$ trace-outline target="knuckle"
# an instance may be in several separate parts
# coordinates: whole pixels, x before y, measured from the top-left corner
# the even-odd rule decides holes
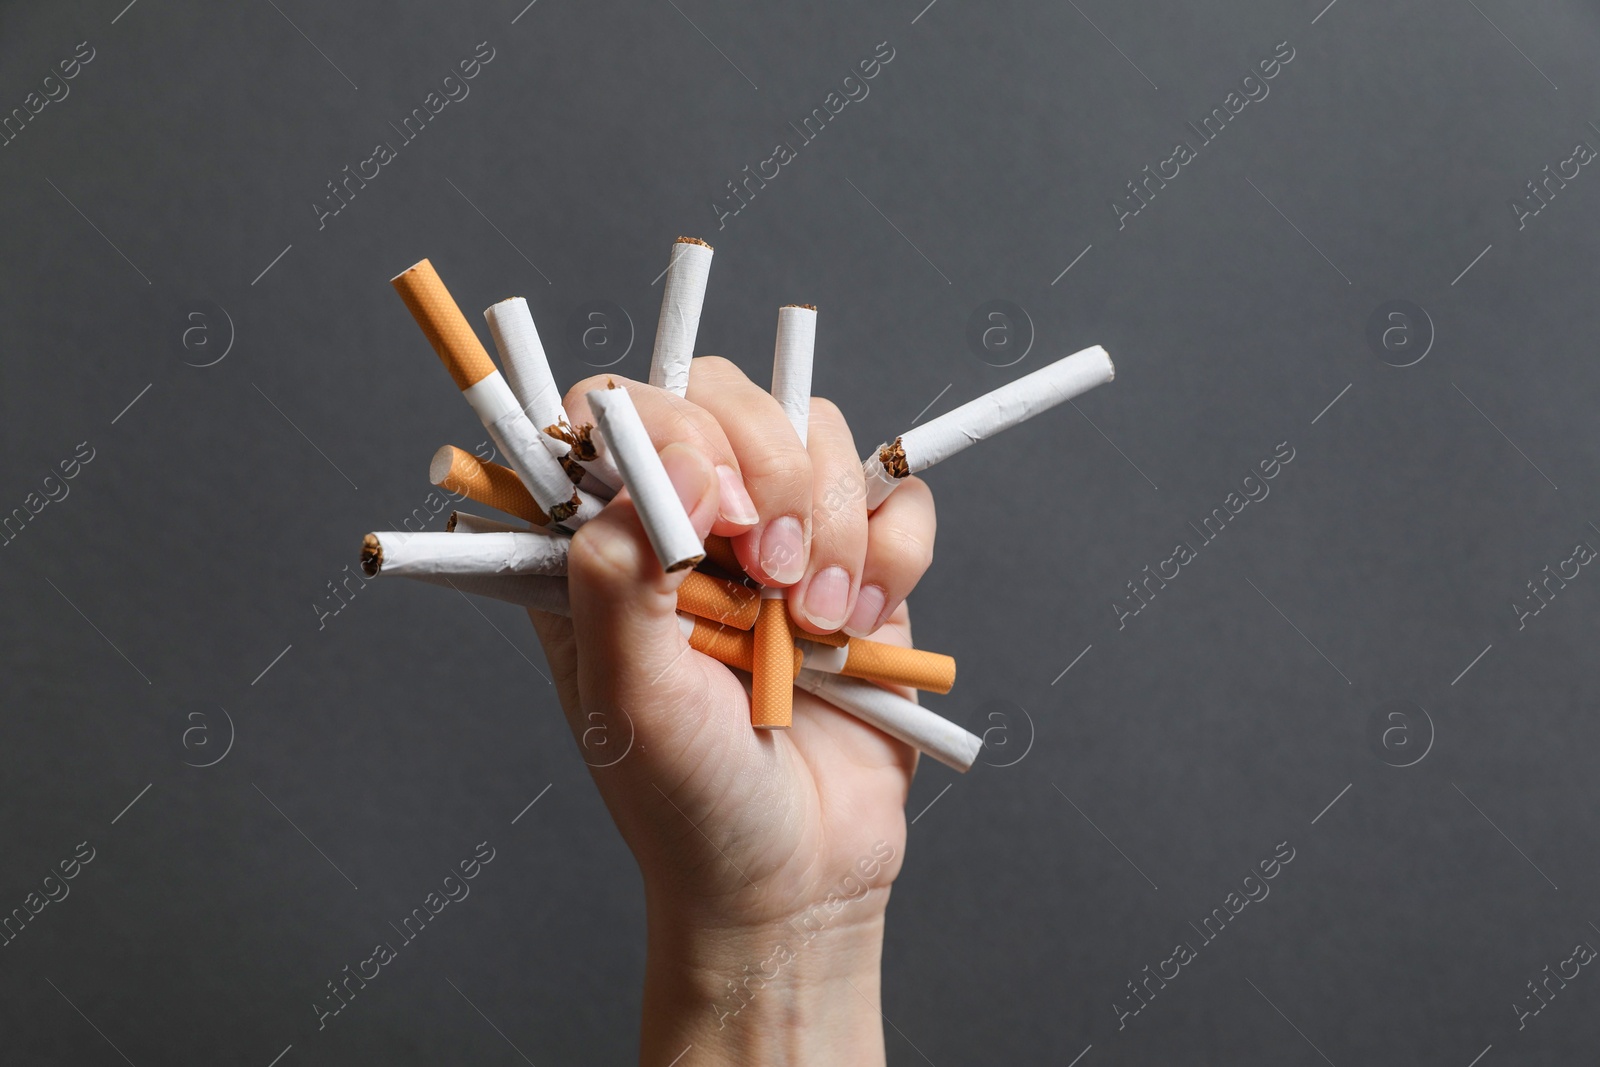
[[[874,533],[874,539],[883,555],[894,560],[900,566],[913,570],[919,576],[932,565],[934,547],[932,537],[923,537],[902,528],[892,528]]]

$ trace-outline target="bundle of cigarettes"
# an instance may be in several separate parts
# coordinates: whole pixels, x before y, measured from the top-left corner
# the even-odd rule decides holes
[[[430,482],[521,521],[513,522],[456,511],[444,533],[374,532],[365,536],[360,560],[366,573],[409,577],[555,614],[571,615],[565,576],[571,535],[626,487],[664,571],[687,571],[678,593],[679,626],[687,646],[750,676],[752,727],[764,730],[790,727],[794,689],[802,689],[961,772],[970,768],[982,746],[981,738],[884,686],[949,693],[957,665],[950,656],[839,634],[811,635],[790,623],[781,589],[765,587],[746,575],[726,538],[699,539],[627,390],[613,387],[587,394],[594,425],[570,423],[526,300],[509,298],[483,312],[505,371],[496,365],[427,259],[391,281],[509,468],[446,445],[432,457]],[[1113,378],[1114,368],[1103,347],[1078,352],[918,426],[875,450],[864,462],[868,510],[877,508],[908,476]],[[680,236],[669,260],[649,379],[650,385],[684,396],[713,252],[705,241]],[[798,303],[779,309],[771,390],[804,444],[807,434],[817,311]]]

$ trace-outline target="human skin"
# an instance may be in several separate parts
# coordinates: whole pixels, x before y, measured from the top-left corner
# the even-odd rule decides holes
[[[664,574],[625,491],[574,535],[568,563],[572,619],[530,612],[551,666],[563,708],[600,793],[639,866],[645,890],[648,938],[639,1063],[665,1067],[693,1046],[687,1064],[881,1064],[884,1056],[879,976],[885,911],[906,843],[904,804],[917,761],[915,751],[810,695],[797,691],[792,729],[752,730],[747,678],[688,647],[676,622],[675,593],[684,573]],[[629,390],[698,533],[730,536],[748,573],[785,590],[791,615],[805,631],[848,631],[909,646],[909,617],[903,601],[931,561],[935,524],[932,496],[915,477],[868,517],[858,451],[835,405],[815,399],[804,446],[775,401],[726,360],[705,356],[693,362],[686,399],[611,375],[574,385],[565,403],[574,424],[590,421],[586,393],[612,384]],[[804,937],[795,921],[810,916]]]

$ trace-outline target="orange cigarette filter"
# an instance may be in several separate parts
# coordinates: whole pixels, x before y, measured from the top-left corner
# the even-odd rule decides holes
[[[755,638],[751,632],[720,625],[701,618],[694,618],[693,630],[688,639],[691,647],[726,665],[753,673]],[[792,647],[792,671],[790,679],[798,676],[803,657],[799,647]]]
[[[703,542],[706,558],[731,575],[740,576],[745,573],[739,561],[729,538],[718,535],[708,535]]]
[[[464,391],[496,370],[492,360],[429,261],[424,259],[390,281],[445,366],[458,388]]]
[[[549,526],[552,520],[537,504],[512,469],[492,462],[485,462],[458,447],[446,446],[436,453],[430,468],[430,480],[439,487],[541,526]]]
[[[847,646],[847,658],[841,674],[883,683],[896,684],[941,694],[948,693],[954,685],[956,673],[956,660],[947,655],[862,639],[850,639]]]
[[[760,598],[758,617],[754,628],[751,704],[752,726],[759,729],[788,729],[792,722],[794,674],[789,669],[795,646],[788,623],[786,602],[780,597]]]
[[[757,624],[761,603],[757,592],[740,584],[717,578],[695,571],[688,571],[678,593],[678,609],[701,618],[741,630],[748,631]]]
[[[791,617],[790,622],[793,638],[831,647],[844,647],[854,640],[841,631],[822,634],[814,634],[800,628]]]

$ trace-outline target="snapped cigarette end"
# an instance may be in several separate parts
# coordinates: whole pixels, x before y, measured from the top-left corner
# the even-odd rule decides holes
[[[626,389],[610,388],[588,392],[587,397],[609,457],[614,460],[663,569],[669,573],[693,567],[705,557],[703,545]]]
[[[943,694],[948,693],[954,685],[956,674],[956,661],[952,656],[862,639],[851,639],[846,647],[846,660],[839,674],[885,683],[908,686],[916,689]]]
[[[390,281],[459,388],[464,391],[497,369],[491,359],[429,261],[425,258]]]
[[[486,463],[469,453],[453,446],[443,446],[435,454],[430,462],[429,478],[432,483],[455,495],[466,497],[540,526],[549,526],[552,518],[539,508],[526,488],[512,470],[495,463]]]
[[[370,533],[364,536],[361,557],[361,566],[364,573],[370,577],[376,577],[382,568],[383,554],[381,542],[376,534]]]
[[[807,669],[801,671],[794,684],[904,743],[960,772],[969,770],[984,745],[981,738],[921,706],[870,682]]]
[[[649,384],[681,396],[686,394],[689,369],[702,311],[713,250],[709,244],[697,238],[679,237],[672,247],[663,287],[662,302],[651,362]]]
[[[677,610],[745,631],[751,630],[756,623],[760,608],[760,598],[755,590],[738,583],[713,577],[699,572],[691,571],[685,577],[678,591]]]
[[[878,458],[884,469],[892,478],[901,479],[909,476],[911,472],[901,438],[897,437],[895,441],[880,448]]]
[[[792,725],[793,689],[795,674],[791,669],[794,647],[788,624],[786,602],[781,596],[763,596],[754,630],[751,705],[752,726],[759,729],[786,729]]]

